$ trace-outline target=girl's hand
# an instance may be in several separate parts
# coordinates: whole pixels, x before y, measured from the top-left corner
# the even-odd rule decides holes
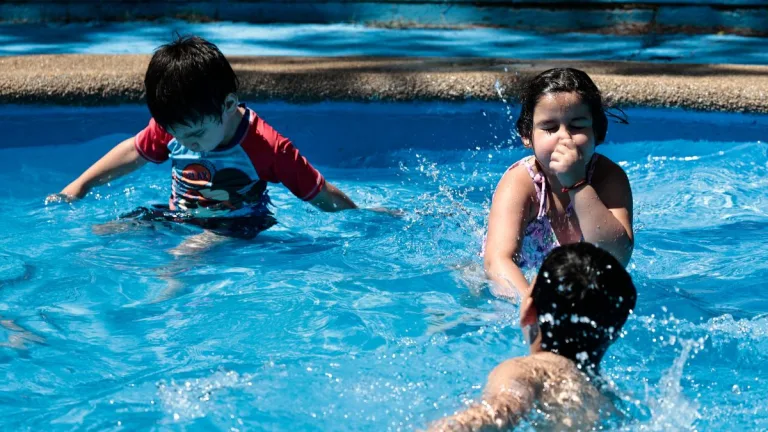
[[[579,150],[571,139],[566,139],[559,142],[551,156],[549,167],[552,172],[557,176],[558,180],[563,187],[569,187],[586,178],[586,165],[580,150]]]

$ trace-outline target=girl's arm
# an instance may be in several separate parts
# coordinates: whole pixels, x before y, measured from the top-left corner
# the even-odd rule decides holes
[[[631,258],[634,242],[632,226],[632,193],[626,173],[617,165],[604,157],[598,160],[599,168],[598,177],[592,179],[592,184],[583,184],[568,191],[570,199],[578,219],[584,240],[607,250],[626,266]],[[563,139],[558,144],[551,157],[549,168],[556,176],[561,185],[568,187],[578,184],[586,179],[586,163],[581,151],[574,143],[572,139]]]
[[[591,185],[587,185],[568,192],[577,216],[584,239],[608,251],[618,259],[625,267],[628,263],[632,254],[634,243],[634,238],[632,226],[633,220],[633,205],[631,188],[626,174],[622,168],[606,158],[600,158],[600,178]]]
[[[524,166],[519,165],[506,173],[501,180],[494,194],[489,219],[484,258],[484,265],[487,277],[491,279],[492,283],[491,291],[495,296],[516,299],[529,290],[529,284],[519,267],[515,263],[514,258],[519,251],[530,210],[530,206],[533,186]]]

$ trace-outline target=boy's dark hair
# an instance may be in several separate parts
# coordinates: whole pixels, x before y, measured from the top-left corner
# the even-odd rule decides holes
[[[179,37],[174,41],[158,48],[152,57],[145,76],[145,87],[148,107],[152,116],[158,124],[164,127],[176,125],[190,125],[198,123],[205,117],[212,116],[221,119],[224,102],[228,94],[238,92],[238,80],[228,61],[215,45],[201,38],[194,37]]]
[[[540,269],[531,294],[539,319],[542,349],[561,355],[571,360],[584,369],[597,371],[601,360],[608,347],[620,334],[621,329],[635,306],[637,294],[631,278],[619,261],[606,251],[586,242],[557,247],[545,259]]]
[[[534,108],[544,94],[565,93],[575,92],[581,97],[581,101],[589,107],[593,121],[592,127],[594,132],[596,145],[601,143],[605,140],[608,123],[601,92],[587,74],[581,70],[570,68],[555,68],[543,72],[526,83],[520,92],[519,99],[521,106],[521,111],[516,123],[517,132],[523,138],[532,140]],[[619,120],[626,123],[626,119]]]

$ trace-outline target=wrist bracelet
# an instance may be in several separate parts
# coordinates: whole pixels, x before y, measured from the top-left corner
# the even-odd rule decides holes
[[[588,184],[587,180],[586,179],[582,179],[571,186],[569,187],[563,187],[561,190],[562,193],[566,193],[570,191],[578,188],[587,184]]]

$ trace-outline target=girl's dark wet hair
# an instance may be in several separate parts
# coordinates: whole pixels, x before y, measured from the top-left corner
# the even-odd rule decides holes
[[[237,92],[239,83],[232,67],[216,45],[198,37],[179,37],[174,41],[158,48],[152,57],[145,76],[145,85],[148,108],[155,121],[164,127],[179,125],[190,125],[198,123],[206,117],[212,116],[221,119],[224,102],[228,94]]]
[[[618,336],[629,315],[635,306],[637,294],[631,278],[622,265],[610,253],[591,244],[583,242],[555,248],[545,259],[539,271],[531,296],[538,315],[542,349],[559,354],[570,359],[584,369],[597,372],[601,360],[606,350]]]
[[[532,140],[533,120],[535,106],[544,94],[576,92],[581,98],[582,102],[588,106],[591,112],[596,144],[602,143],[606,137],[608,121],[602,96],[600,91],[588,75],[581,70],[570,68],[556,68],[545,71],[533,78],[525,85],[520,93],[519,98],[521,105],[521,111],[516,123],[516,129],[521,138]],[[619,121],[626,122],[626,118]]]

